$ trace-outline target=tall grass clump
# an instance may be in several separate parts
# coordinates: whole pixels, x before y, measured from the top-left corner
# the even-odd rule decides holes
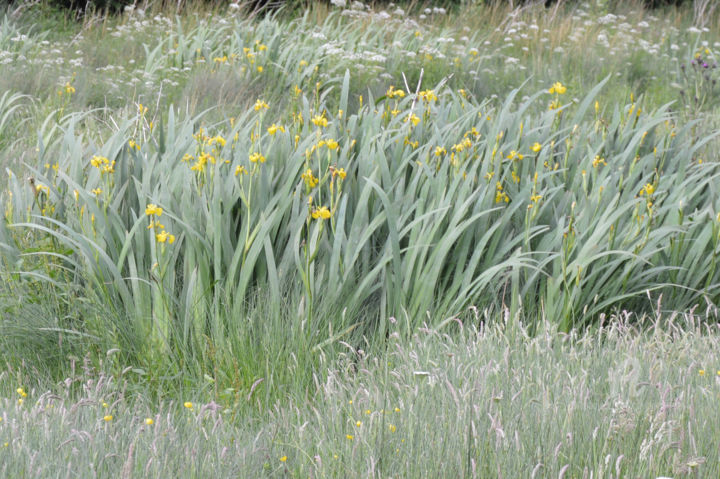
[[[338,110],[327,108],[322,93],[311,99],[299,93],[291,97],[287,115],[271,115],[270,105],[261,98],[235,118],[205,125],[203,115],[183,116],[174,108],[152,114],[158,119],[151,124],[147,107],[117,121],[111,134],[96,143],[83,135],[85,115],[69,114],[43,144],[31,180],[10,174],[2,244],[21,278],[50,278],[107,304],[112,333],[123,347],[158,362],[163,358],[225,364],[238,354],[236,338],[253,337],[247,321],[248,307],[260,294],[274,317],[287,308],[287,327],[298,334],[292,341],[316,349],[356,333],[386,335],[389,317],[396,318],[408,334],[424,321],[425,314],[438,318],[456,315],[472,304],[490,307],[530,321],[545,315],[565,330],[592,323],[617,308],[646,311],[648,290],[674,311],[717,300],[717,245],[720,235],[713,184],[718,172],[705,147],[713,137],[695,138],[692,122],[680,127],[665,106],[645,113],[634,103],[610,108],[594,101],[602,83],[577,103],[564,103],[567,88],[559,82],[518,102],[514,91],[497,110],[469,95],[438,86],[415,93],[391,86],[379,100],[370,96],[356,113],[348,113],[349,74],[344,75]],[[538,116],[527,113],[540,102],[551,107]]]

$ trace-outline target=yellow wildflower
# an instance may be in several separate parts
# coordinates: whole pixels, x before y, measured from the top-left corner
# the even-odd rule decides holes
[[[193,409],[193,403],[188,401],[189,402],[184,402],[184,407],[191,410]]]
[[[315,219],[328,219],[331,217],[331,213],[327,207],[326,206],[322,206],[319,208],[315,209],[312,213],[312,217]]]
[[[259,99],[255,102],[254,109],[256,112],[265,109],[266,111],[269,107],[269,106],[266,102]]]
[[[531,150],[536,153],[540,151],[542,147],[542,146],[540,143],[536,142],[531,146]]]
[[[327,127],[328,125],[328,121],[325,117],[324,114],[322,115],[317,115],[313,117],[311,121],[314,125],[322,128],[323,127]]]
[[[107,422],[108,422],[112,421],[113,417],[112,415],[105,415],[103,418],[104,421]]]
[[[330,150],[336,150],[338,147],[339,146],[338,142],[333,139],[328,139],[325,144]]]
[[[158,217],[162,215],[163,209],[154,204],[148,204],[145,210],[145,214],[148,216],[154,215]]]
[[[258,152],[256,152],[249,155],[249,161],[253,163],[258,163],[256,162],[264,163],[266,160],[266,158]]]
[[[285,130],[283,126],[273,123],[267,130],[270,135],[275,135],[277,131],[285,132]]]
[[[549,90],[550,95],[551,94],[556,94],[561,95],[565,93],[567,88],[560,83],[561,82],[557,82],[553,84]]]
[[[244,166],[238,165],[235,170],[235,176],[237,176],[241,174],[245,174],[246,175],[248,173],[246,168]]]
[[[154,424],[154,420],[151,418],[149,417],[144,420],[145,424],[149,426]]]

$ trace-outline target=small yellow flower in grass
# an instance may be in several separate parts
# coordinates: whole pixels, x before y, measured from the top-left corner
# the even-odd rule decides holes
[[[315,177],[314,176],[311,169],[308,169],[305,173],[301,174],[301,178],[306,182],[307,187],[311,189],[316,187],[319,181],[319,179]]]
[[[333,139],[328,139],[325,144],[330,150],[336,150],[338,147],[339,146],[338,142]]]
[[[391,433],[395,433],[396,431],[396,426],[392,424],[390,424],[389,427],[389,429]]]
[[[103,418],[103,419],[105,422],[109,422],[113,420],[113,416],[111,415],[105,415]]]
[[[280,461],[282,462],[286,462],[287,460],[287,456],[282,456],[281,458],[280,456]]]
[[[256,152],[249,155],[249,161],[253,163],[264,163],[266,160],[266,158],[258,152]]]
[[[413,113],[407,117],[405,121],[408,122],[408,121],[412,123],[414,125],[412,126],[417,126],[419,124],[420,120],[420,118],[416,115]]]
[[[22,387],[18,388],[17,388],[16,392],[22,397],[27,397],[27,393],[25,391]]]
[[[256,112],[265,109],[266,111],[269,107],[269,105],[265,102],[259,99],[255,102],[254,109]]]
[[[278,131],[285,132],[285,128],[283,126],[273,123],[267,130],[270,135],[275,135]]]
[[[328,125],[328,121],[325,117],[324,115],[316,115],[311,120],[314,125],[320,127],[320,128],[327,127]]]
[[[247,175],[247,170],[244,166],[238,165],[235,170],[235,176],[237,176],[241,174],[243,174]]]
[[[102,405],[103,408],[107,408],[109,407],[107,403],[105,402],[103,402]]]
[[[367,409],[365,412],[366,415],[370,415],[371,414],[371,410]]]
[[[360,427],[362,426],[362,422],[358,420],[355,425],[357,426],[355,427]]]
[[[445,154],[447,154],[447,152],[445,148],[440,146],[437,146],[434,151],[434,155],[439,157]]]
[[[175,240],[175,236],[171,234],[170,235],[167,231],[163,231],[160,233],[156,234],[156,240],[160,243],[164,243],[173,244]]]
[[[257,69],[258,73],[262,73],[264,69],[263,66],[258,66]]]
[[[437,100],[437,97],[434,91],[435,90],[424,90],[426,91],[421,91],[420,90],[419,95],[422,100],[426,102],[435,101]]]
[[[145,214],[148,216],[154,215],[158,217],[162,215],[163,209],[154,204],[148,204],[145,210]]]
[[[189,402],[184,402],[184,407],[190,410],[194,409],[193,408],[193,403],[188,401]]]
[[[700,376],[704,376],[705,375],[705,371],[704,369],[700,369],[698,372]]]
[[[23,398],[19,398],[17,401],[18,406],[19,405],[22,405],[24,401]]]
[[[346,437],[347,439],[352,441],[354,438],[354,436],[349,434],[347,434]]]
[[[154,420],[152,418],[148,417],[149,418],[146,418],[144,422],[145,422],[146,425],[150,426],[154,424]]]
[[[95,195],[95,196],[99,196],[102,192],[102,189],[100,188],[96,188],[92,190],[91,189],[91,193]]]
[[[322,207],[315,209],[312,213],[312,217],[315,219],[328,219],[331,217],[331,213],[328,208],[329,207],[324,206],[320,206]]]
[[[645,195],[650,196],[654,193],[655,189],[654,185],[649,183],[648,183],[640,190],[639,195],[641,196]]]
[[[398,407],[397,407],[393,410],[397,413],[401,412],[400,408]]]
[[[559,82],[557,82],[552,85],[552,87],[548,90],[550,94],[556,94],[561,95],[565,93],[566,91],[566,87],[561,84],[563,83]]]
[[[531,150],[536,153],[540,151],[542,147],[542,146],[540,143],[536,142],[531,146]]]
[[[542,198],[542,195],[534,194],[530,196],[530,198],[532,202],[536,203],[538,201]]]

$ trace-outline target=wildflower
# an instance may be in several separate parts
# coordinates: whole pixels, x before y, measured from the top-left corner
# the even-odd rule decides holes
[[[356,423],[356,427],[360,427],[362,426],[362,422],[358,420]]]
[[[530,198],[533,203],[535,203],[541,199],[543,195],[533,194]]]
[[[144,420],[145,424],[149,426],[154,424],[154,420],[151,418],[149,417]]]
[[[392,424],[390,424],[389,427],[389,429],[391,433],[395,433],[396,431],[396,426]]]
[[[280,456],[280,461],[282,462],[286,462],[287,460],[287,456],[282,456],[281,458]]]
[[[402,90],[397,90],[391,85],[387,91],[385,95],[389,98],[404,98],[406,93]]]
[[[645,195],[650,196],[654,193],[655,189],[654,185],[649,183],[648,183],[640,190],[639,195],[641,196]]]
[[[311,189],[317,186],[319,179],[313,176],[312,170],[308,169],[305,173],[301,174],[301,178],[306,182],[307,187]]]
[[[23,398],[19,398],[17,401],[18,406],[19,405],[22,405],[24,401]]]
[[[107,409],[110,406],[105,402],[103,402],[102,405],[103,408]]]
[[[494,170],[493,172],[489,172],[484,175],[484,178],[489,181],[490,180],[492,179],[495,173],[494,174]]]
[[[354,438],[354,436],[349,434],[347,434],[346,437],[347,439],[352,441]]]
[[[193,409],[193,403],[188,401],[189,402],[184,402],[184,407],[191,410]]]
[[[255,102],[254,109],[256,112],[265,109],[266,111],[269,107],[269,105],[265,102],[259,99]]]
[[[414,125],[412,126],[417,126],[420,121],[420,118],[416,115],[413,113],[412,113],[407,117],[406,122],[410,122]]]
[[[209,144],[211,144],[215,143],[223,147],[226,145],[226,140],[220,135],[218,135],[210,139]]]
[[[135,149],[139,151],[140,149],[140,145],[133,140],[132,139],[128,141],[128,145],[130,149]]]
[[[419,94],[420,98],[425,102],[437,101],[437,97],[434,91],[435,90],[423,90],[425,91],[420,91]]]
[[[344,168],[339,168],[341,169],[334,170],[332,174],[333,174],[333,177],[338,176],[339,176],[341,180],[344,180],[346,177],[346,170],[345,172]]]
[[[145,210],[145,214],[148,216],[154,215],[158,217],[162,215],[163,209],[159,207],[154,204],[148,204]]]
[[[445,154],[447,154],[447,152],[445,148],[440,146],[437,146],[434,151],[435,156],[441,156]]]
[[[325,117],[324,114],[322,115],[317,115],[313,117],[311,121],[314,125],[322,128],[328,126],[328,121]]]
[[[266,158],[258,152],[256,152],[249,155],[249,161],[253,163],[258,163],[256,162],[264,163],[266,160]]]
[[[401,412],[400,408],[398,407],[397,407],[393,410],[397,413]]]
[[[704,376],[705,375],[705,371],[704,369],[700,369],[698,372],[700,376]]]
[[[596,155],[592,163],[593,167],[596,168],[600,165],[608,166],[605,160],[598,155]]]
[[[273,123],[267,130],[270,135],[275,135],[277,131],[285,132],[285,130],[283,126]]]
[[[109,422],[113,420],[113,416],[111,415],[105,415],[103,418],[103,419],[105,422]]]
[[[161,233],[156,234],[156,240],[161,243],[165,243],[166,241],[169,245],[170,244],[174,243],[175,239],[174,235],[170,234],[166,231],[162,231]]]
[[[540,143],[536,142],[531,146],[531,150],[536,153],[537,153],[541,150],[542,146]]]
[[[333,139],[330,139],[326,141],[325,144],[330,150],[335,150],[337,149],[339,145],[338,142]]]
[[[99,196],[102,192],[102,189],[100,188],[96,188],[92,190],[91,189],[91,193],[95,195],[95,196]]]
[[[313,219],[328,219],[331,217],[331,213],[327,207],[325,206],[321,206],[321,207],[313,210],[312,215]]]
[[[25,391],[22,387],[18,388],[17,388],[16,392],[22,397],[27,397],[27,393]]]
[[[68,81],[65,85],[65,92],[70,95],[74,94],[76,90],[75,89]]]
[[[567,88],[560,83],[561,82],[557,82],[552,85],[552,87],[548,90],[550,94],[556,94],[561,95],[565,93]]]
[[[247,170],[244,166],[238,165],[235,170],[235,176],[237,176],[241,174],[243,174],[247,175]]]

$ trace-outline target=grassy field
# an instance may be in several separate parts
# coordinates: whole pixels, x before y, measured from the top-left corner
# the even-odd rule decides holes
[[[697,8],[644,11],[639,4],[592,2],[560,7],[422,7],[313,6],[309,10],[250,17],[242,8],[167,10],[152,6],[129,8],[117,17],[90,15],[75,21],[41,5],[5,11],[0,28],[0,148],[4,221],[0,222],[0,334],[4,371],[0,377],[0,451],[3,475],[145,477],[228,475],[322,477],[584,477],[717,476],[719,470],[714,407],[718,397],[717,318],[720,228],[718,140],[720,16]]]

